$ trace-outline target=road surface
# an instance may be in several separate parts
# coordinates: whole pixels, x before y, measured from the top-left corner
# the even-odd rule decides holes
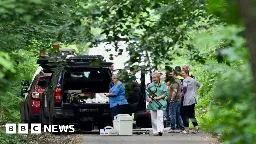
[[[216,144],[216,139],[212,138],[210,135],[206,134],[199,133],[197,134],[189,134],[171,133],[164,133],[163,136],[155,136],[143,135],[123,136],[101,136],[98,134],[85,134],[80,136],[81,138],[81,144],[207,144],[211,143],[212,144]]]

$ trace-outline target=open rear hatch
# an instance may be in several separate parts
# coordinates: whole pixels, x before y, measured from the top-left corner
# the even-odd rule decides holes
[[[108,68],[66,68],[66,70],[64,74],[63,85],[63,89],[66,90],[82,90],[82,92],[89,92],[100,93],[104,93],[109,91],[109,85],[111,81],[111,77],[110,72]]]
[[[81,104],[104,104],[108,103],[108,99],[102,94],[109,91],[109,87],[111,80],[111,73],[109,69],[107,68],[96,68],[81,67],[71,68],[67,67],[63,76],[63,102],[66,103],[72,103],[78,106],[81,106]]]

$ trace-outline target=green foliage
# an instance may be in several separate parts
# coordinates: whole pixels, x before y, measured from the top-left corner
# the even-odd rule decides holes
[[[6,53],[0,51],[0,80],[3,79],[7,79],[11,77],[11,75],[12,75],[16,72],[14,68],[13,69],[13,64],[10,60],[10,56]],[[4,88],[4,81],[0,81],[0,88]]]
[[[22,135],[18,134],[6,134],[5,131],[0,129],[0,140],[1,144],[24,144],[29,142],[27,138]]]
[[[239,13],[237,6],[236,1],[226,0],[209,0],[205,3],[207,3],[207,7],[208,13],[213,14],[223,21],[233,24],[238,24],[240,23],[240,19],[238,19]]]
[[[213,121],[214,118],[214,123],[208,123],[214,133],[223,133],[222,140],[226,143],[255,143],[256,135],[256,128],[255,117],[256,119],[254,99],[252,99],[253,91],[252,82],[251,84],[252,79],[251,74],[247,71],[241,72],[242,69],[238,70],[230,70],[221,78],[227,80],[223,81],[219,81],[217,85],[217,91],[215,91],[214,102],[211,106],[211,110],[210,115]],[[244,71],[249,68],[243,68]]]
[[[127,64],[134,65],[143,63],[148,68],[153,66],[164,67],[164,65],[181,65],[185,63],[190,65],[195,78],[204,85],[198,92],[197,114],[200,124],[204,130],[222,134],[222,140],[227,143],[252,143],[256,140],[255,135],[255,106],[252,99],[251,73],[248,73],[248,52],[245,39],[243,38],[244,28],[237,25],[229,25],[241,23],[237,17],[238,12],[234,1],[214,0],[205,1],[201,0],[145,0],[141,1],[135,0],[99,0],[77,1],[62,0],[55,1],[29,0],[25,1],[9,0],[2,0],[0,4],[0,49],[0,93],[0,117],[1,122],[18,122],[19,103],[21,99],[16,97],[19,91],[19,84],[22,79],[30,79],[36,67],[35,61],[40,49],[45,51],[51,47],[52,43],[58,41],[63,45],[77,45],[77,53],[84,53],[88,47],[92,47],[102,42],[113,42],[115,50],[121,55],[123,50],[118,48],[118,40],[126,41],[128,45],[127,50],[131,57]],[[122,72],[120,77],[127,87],[127,94],[133,88],[127,72]],[[1,134],[0,138],[7,138],[6,142],[15,143],[15,138],[9,142],[10,137]]]
[[[133,82],[129,76],[129,74],[126,70],[122,70],[117,73],[119,74],[117,74],[120,80],[125,86],[126,98],[128,99],[131,95],[131,94],[133,91],[134,86],[135,88],[136,82]]]
[[[25,50],[20,50],[19,52],[18,50],[19,56],[17,59],[12,59],[13,63],[12,61],[13,66],[10,68],[14,69],[15,67],[15,74],[11,73],[7,73],[11,75],[10,76],[7,80],[0,79],[3,85],[0,85],[1,86],[0,105],[0,125],[3,125],[7,123],[18,123],[20,120],[20,103],[22,99],[19,95],[21,87],[20,84],[22,79],[23,80],[28,80],[30,81],[36,68],[36,58],[33,53],[34,52],[23,51]],[[1,143],[13,143],[13,144],[25,142],[25,138],[21,135],[10,135],[6,134],[0,130],[0,139]],[[11,60],[7,61],[11,63]],[[16,60],[19,63],[15,63]],[[12,53],[9,54],[12,55]]]
[[[34,55],[29,52],[25,51],[19,51],[20,56],[22,56],[23,60],[19,64],[15,64],[16,72],[16,74],[12,76],[12,77],[11,81],[4,81],[4,85],[2,87],[1,91],[6,90],[6,92],[0,95],[0,99],[1,103],[0,102],[0,107],[3,112],[4,116],[1,119],[0,124],[4,124],[6,122],[18,122],[19,120],[19,109],[21,98],[17,97],[20,91],[20,82],[23,80],[30,80],[34,71],[35,71],[36,67],[35,63],[37,58],[32,56]]]
[[[247,62],[248,58],[247,54],[247,50],[245,47],[245,39],[238,35],[244,29],[234,26],[215,26],[213,31],[210,29],[198,33],[196,38],[192,41],[196,48],[200,49],[202,54],[208,56],[207,65],[209,66],[197,67],[192,67],[192,69],[198,79],[199,82],[203,83],[203,87],[199,91],[198,95],[199,101],[197,107],[197,114],[199,117],[199,121],[204,130],[217,134],[222,134],[221,138],[224,143],[255,143],[255,131],[256,133],[255,124],[255,106],[253,103],[253,89],[251,81],[252,81],[252,76],[249,70]],[[211,53],[218,52],[219,48],[221,51],[215,55]]]
[[[200,24],[205,24],[216,23],[211,27],[198,29],[198,28],[192,26],[189,31],[186,32],[189,39],[182,43],[193,47],[193,51],[206,60],[204,65],[201,64],[196,61],[195,57],[190,56],[192,51],[188,50],[184,50],[184,54],[179,59],[172,61],[177,65],[181,65],[185,63],[190,65],[191,70],[196,78],[203,86],[198,92],[198,103],[196,107],[196,113],[200,126],[203,130],[217,134],[221,134],[221,140],[225,143],[255,143],[255,111],[254,113],[255,107],[253,103],[252,78],[248,66],[248,51],[245,45],[246,41],[241,34],[245,29],[242,27],[231,25],[227,25],[217,22],[216,19],[206,19],[204,18],[196,22]],[[192,61],[187,61],[192,58]]]
[[[180,47],[174,47],[174,45],[182,43],[182,41],[187,39],[186,30],[189,29],[190,25],[194,25],[199,17],[204,17],[205,13],[200,10],[203,6],[200,1],[177,0],[167,1],[138,1],[134,0],[122,1],[116,1],[110,2],[105,0],[100,2],[94,3],[82,12],[87,16],[92,16],[96,26],[102,29],[102,35],[106,36],[101,41],[115,42],[120,40],[120,35],[127,37],[124,40],[128,42],[128,49],[131,57],[128,64],[132,64],[136,62],[144,62],[149,66],[151,62],[156,65],[162,64],[162,61],[167,60],[171,61],[175,57],[180,56]],[[149,52],[150,58],[143,59],[140,57],[145,57],[145,51]],[[92,7],[102,8],[100,12],[96,9],[92,9]],[[115,44],[116,50],[118,49],[117,43]],[[184,48],[187,48],[186,44]]]
[[[2,108],[3,112],[3,117],[1,119],[0,125],[3,125],[8,122],[18,122],[20,117],[20,113],[19,112],[21,99],[16,96],[18,95],[14,93],[8,92],[9,93],[4,93],[6,94],[0,96],[0,102],[1,100],[0,107]],[[17,93],[17,91],[15,92]],[[10,102],[11,100],[11,104]]]

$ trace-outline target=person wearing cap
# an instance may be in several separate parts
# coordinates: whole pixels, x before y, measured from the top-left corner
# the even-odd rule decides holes
[[[180,81],[181,79],[181,84],[184,78],[182,77],[181,70],[182,70],[180,66],[176,66],[175,69],[175,70],[178,74],[177,77]]]

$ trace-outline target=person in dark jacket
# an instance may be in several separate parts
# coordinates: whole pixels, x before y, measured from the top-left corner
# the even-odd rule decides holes
[[[111,72],[112,76],[113,74],[114,68],[114,64],[112,64],[109,68]]]
[[[135,68],[131,67],[130,70],[129,77],[131,80],[136,82],[137,79],[135,75],[136,75],[136,73]]]
[[[113,75],[114,68],[114,64],[112,64],[109,68],[109,69],[111,72],[111,78],[114,74]],[[114,84],[111,80],[110,86],[109,84],[110,88],[113,87]]]

